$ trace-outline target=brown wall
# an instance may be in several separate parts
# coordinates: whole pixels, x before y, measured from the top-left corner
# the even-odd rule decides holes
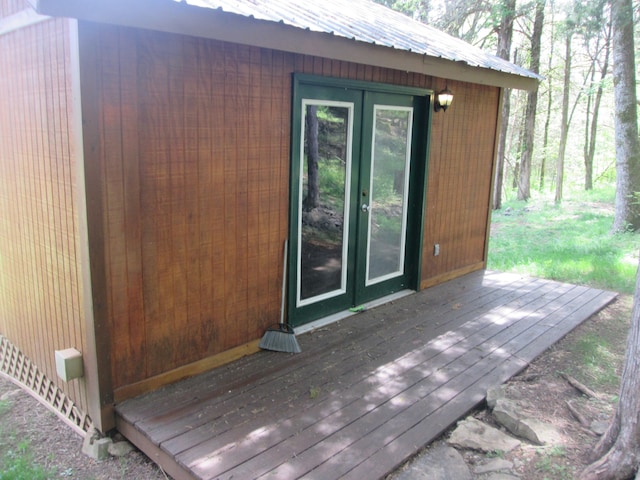
[[[444,113],[435,113],[432,127],[428,173],[427,201],[422,268],[422,289],[467,272],[485,267],[485,250],[492,181],[492,163],[495,156],[495,133],[498,120],[499,89],[480,85],[449,82],[448,86],[455,94],[452,106]],[[433,256],[435,243],[440,245],[440,256]]]
[[[0,187],[0,334],[5,336],[35,363],[49,379],[55,382],[86,412],[87,406],[84,378],[66,383],[56,377],[54,350],[73,347],[86,352],[83,318],[83,292],[79,260],[79,241],[74,133],[70,127],[71,115],[70,44],[69,25],[66,20],[51,20],[0,36]],[[0,12],[6,15],[17,12],[19,4],[5,1],[1,3]]]
[[[94,98],[98,120],[92,132],[85,132],[87,162],[96,162],[102,181],[94,187],[102,202],[93,211],[101,216],[105,239],[104,266],[108,328],[111,337],[113,385],[115,390],[259,338],[267,327],[279,320],[282,243],[287,236],[292,72],[441,89],[445,82],[426,76],[175,35],[88,24],[81,32],[80,43],[88,47],[83,76],[94,80],[83,84],[83,98]],[[475,269],[484,259],[484,245],[498,95],[498,88],[449,83],[457,96],[449,112],[435,114],[433,124],[423,280],[472,265]],[[434,242],[441,243],[442,253],[438,258],[430,257]]]

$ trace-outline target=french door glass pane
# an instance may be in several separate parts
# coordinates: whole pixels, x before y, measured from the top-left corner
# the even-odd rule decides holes
[[[298,286],[297,305],[301,306],[346,293],[349,201],[348,188],[350,184],[353,113],[353,104],[342,102],[303,100],[303,114],[302,125],[300,178],[298,258]]]
[[[372,148],[369,217],[369,230],[367,250],[367,265],[366,284],[369,285],[402,275],[404,270],[409,170],[413,109],[403,107],[392,107],[376,105],[374,109],[374,118]]]

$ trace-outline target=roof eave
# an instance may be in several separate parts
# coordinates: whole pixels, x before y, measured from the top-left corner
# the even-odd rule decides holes
[[[81,20],[126,26],[194,36],[283,51],[425,74],[442,78],[486,85],[534,91],[538,86],[538,79],[531,77],[475,66],[460,62],[353,40],[326,33],[309,31],[279,23],[255,19],[218,10],[195,7],[170,0],[110,0],[106,2],[88,2],[84,0],[30,0],[37,12],[44,15],[75,18]]]

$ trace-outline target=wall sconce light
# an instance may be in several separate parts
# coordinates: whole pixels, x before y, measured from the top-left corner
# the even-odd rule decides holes
[[[453,100],[453,93],[449,89],[445,87],[445,89],[441,91],[436,95],[436,99],[434,107],[434,111],[437,112],[441,110],[446,111],[451,104]]]

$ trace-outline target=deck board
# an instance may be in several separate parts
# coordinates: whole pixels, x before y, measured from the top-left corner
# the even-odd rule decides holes
[[[162,466],[178,478],[319,478],[381,478],[437,436],[485,398],[487,387],[507,380],[563,336],[615,298],[615,293],[497,272],[476,272],[297,337],[304,353],[293,355],[264,351],[193,378],[117,405],[118,426],[151,457],[170,464]]]

